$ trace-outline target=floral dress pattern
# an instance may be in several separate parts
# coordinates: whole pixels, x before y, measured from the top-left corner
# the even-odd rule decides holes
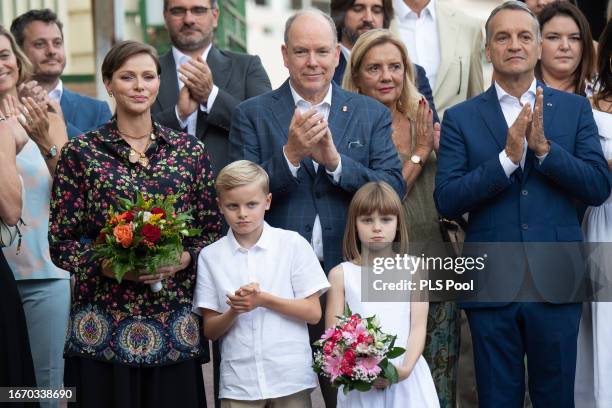
[[[198,316],[191,311],[192,297],[196,278],[195,261],[200,249],[218,239],[221,224],[215,200],[214,175],[204,145],[192,136],[174,131],[154,123],[155,139],[147,150],[148,168],[128,161],[130,147],[119,135],[115,119],[101,127],[71,140],[63,147],[53,183],[50,216],[49,239],[52,260],[57,266],[70,272],[76,280],[64,353],[65,357],[80,356],[108,362],[136,366],[159,366],[207,356]],[[101,274],[100,262],[92,259],[91,245],[105,223],[110,206],[117,208],[118,198],[135,199],[137,191],[159,198],[172,194],[177,196],[176,211],[183,212],[191,209],[194,219],[190,228],[200,228],[203,232],[197,237],[184,238],[183,245],[193,258],[189,267],[163,281],[164,289],[156,293],[150,290],[149,285],[125,280],[120,283]]]

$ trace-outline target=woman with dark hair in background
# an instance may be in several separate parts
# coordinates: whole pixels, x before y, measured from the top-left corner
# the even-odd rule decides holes
[[[518,0],[524,2],[527,6],[534,14],[539,15],[546,6],[558,0]],[[577,6],[577,4],[575,0],[562,0],[570,3],[576,6]]]
[[[214,176],[205,146],[194,137],[168,129],[153,121],[150,109],[158,94],[160,83],[160,66],[155,48],[135,41],[125,41],[115,45],[107,54],[102,65],[102,77],[108,93],[116,102],[115,116],[106,124],[69,141],[63,149],[54,180],[51,210],[49,239],[52,259],[59,266],[69,271],[77,279],[70,314],[70,323],[65,349],[65,385],[77,387],[79,407],[148,407],[206,407],[201,363],[207,355],[199,317],[192,312],[192,298],[196,274],[194,265],[199,250],[217,239],[221,224],[215,203]],[[186,227],[201,229],[199,235],[183,239],[184,250],[177,264],[158,268],[155,274],[139,275],[136,270],[128,272],[119,284],[106,262],[93,259],[91,244],[98,236],[108,217],[109,207],[118,208],[119,198],[135,200],[137,192],[161,199],[173,194],[177,199],[175,210],[181,213],[191,211],[193,218]],[[162,282],[163,290],[154,293],[148,284]]]
[[[612,195],[605,203],[598,207],[588,207],[583,223],[584,241],[591,243],[593,251],[589,259],[589,263],[592,280],[599,286],[592,303],[584,302],[578,342],[578,352],[576,376],[575,401],[577,407],[586,408],[612,408],[612,384],[610,380],[612,373],[612,254],[610,246],[612,242]],[[608,167],[612,171],[612,20],[609,20],[599,40],[597,66],[597,76],[591,101],[595,121],[598,127],[598,132],[604,155],[608,161]]]
[[[594,68],[595,52],[589,24],[584,15],[577,7],[566,1],[556,1],[544,7],[539,15],[542,41],[542,56],[536,67],[536,77],[550,87],[560,90],[585,96],[587,85],[591,81]]]

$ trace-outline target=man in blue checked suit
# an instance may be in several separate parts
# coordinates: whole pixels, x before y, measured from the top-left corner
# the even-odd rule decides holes
[[[541,51],[538,20],[522,2],[508,1],[493,10],[486,24],[486,53],[493,66],[495,82],[485,93],[447,110],[443,120],[436,181],[435,199],[439,212],[448,218],[470,212],[465,242],[514,242],[518,250],[505,254],[504,263],[513,264],[510,268],[489,268],[485,273],[495,275],[495,283],[504,287],[506,298],[496,303],[464,303],[472,334],[479,403],[481,407],[523,407],[525,384],[525,354],[528,367],[529,391],[534,407],[573,407],[577,336],[582,307],[567,291],[565,297],[559,297],[560,290],[581,281],[583,270],[580,265],[575,269],[559,267],[558,257],[562,242],[582,241],[582,236],[575,205],[576,200],[595,206],[604,202],[610,193],[607,163],[602,153],[591,109],[585,98],[551,89],[535,81],[534,68]],[[537,243],[555,243],[556,253],[549,257]],[[509,302],[518,294],[529,298],[530,302]]]
[[[66,64],[62,25],[54,12],[49,9],[33,9],[17,17],[11,24],[11,32],[20,47],[32,63],[34,72],[33,77],[48,94],[50,99],[60,103],[69,138],[74,137],[90,130],[96,129],[111,118],[111,113],[107,103],[71,91],[64,86],[60,78]]]
[[[282,47],[284,63],[289,71],[289,79],[278,89],[242,102],[234,112],[230,134],[230,156],[234,159],[247,159],[262,165],[269,175],[273,203],[265,218],[271,225],[298,232],[309,241],[326,272],[342,261],[342,244],[348,206],[355,191],[369,181],[383,180],[389,183],[401,197],[405,192],[399,159],[391,138],[391,117],[388,109],[373,99],[345,91],[332,81],[339,54],[334,24],[329,16],[317,10],[298,11],[286,22],[285,43]],[[335,406],[336,392],[323,377],[319,379],[327,407]],[[312,342],[323,333],[323,321],[319,326],[309,328]]]
[[[368,181],[385,180],[402,196],[405,192],[398,155],[391,139],[391,119],[387,108],[370,98],[347,92],[331,82],[339,53],[333,23],[327,15],[312,11],[298,13],[288,21],[282,53],[291,77],[280,88],[241,103],[235,112],[230,133],[231,155],[233,159],[247,159],[262,165],[269,174],[274,203],[266,216],[271,225],[297,231],[310,242],[327,271],[342,261],[342,242],[348,205],[355,191]]]

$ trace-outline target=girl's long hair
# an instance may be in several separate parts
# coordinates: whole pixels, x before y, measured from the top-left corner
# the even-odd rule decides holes
[[[357,228],[357,217],[364,215],[369,215],[377,212],[382,215],[396,215],[398,230],[394,240],[399,246],[398,250],[402,253],[406,253],[408,249],[408,233],[405,212],[399,197],[393,188],[385,182],[381,181],[374,181],[366,184],[359,189],[355,194],[349,206],[346,225],[343,242],[343,254],[345,261],[361,262],[361,243],[359,240]]]

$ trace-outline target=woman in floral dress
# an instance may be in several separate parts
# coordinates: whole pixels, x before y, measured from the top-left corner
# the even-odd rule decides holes
[[[156,52],[152,47],[133,41],[125,41],[114,46],[106,56],[102,66],[102,76],[109,95],[116,100],[116,114],[108,124],[69,141],[63,148],[54,179],[49,234],[51,255],[55,264],[71,273],[76,280],[65,350],[65,385],[75,387],[78,401],[81,407],[206,407],[201,364],[208,355],[197,316],[191,312],[192,294],[196,275],[194,265],[199,250],[217,239],[221,224],[216,208],[210,160],[202,143],[193,137],[167,129],[152,120],[150,108],[158,95],[160,67]],[[191,210],[194,219],[189,227],[202,229],[201,235],[183,240],[185,249],[178,265],[159,268],[156,274],[140,276],[132,271],[119,284],[105,263],[93,259],[91,246],[105,222],[110,207],[118,208],[118,198],[135,199],[138,192],[157,199],[171,194],[177,196],[176,211],[181,212]],[[161,281],[164,289],[154,293],[148,283]]]

